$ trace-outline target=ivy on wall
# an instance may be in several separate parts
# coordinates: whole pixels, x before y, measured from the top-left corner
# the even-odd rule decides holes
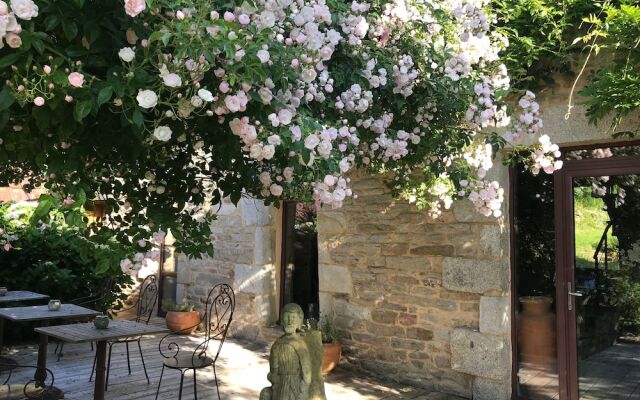
[[[509,70],[513,85],[518,88],[535,90],[546,84],[553,84],[553,76],[558,73],[566,74],[576,79],[576,73],[586,73],[588,83],[581,91],[590,121],[595,124],[609,116],[613,116],[612,127],[616,128],[624,118],[640,107],[640,73],[638,67],[640,60],[640,3],[636,0],[597,1],[589,0],[492,0],[491,4],[496,16],[495,22],[501,31],[509,40],[510,44],[502,58]],[[576,72],[571,63],[577,59],[586,59]],[[618,132],[633,136],[638,131],[634,132]],[[592,71],[593,65],[602,66]],[[570,107],[573,100],[568,99]],[[592,64],[597,58],[598,64]]]

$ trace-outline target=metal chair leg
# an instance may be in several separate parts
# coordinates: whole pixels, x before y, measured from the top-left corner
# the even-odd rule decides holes
[[[148,375],[144,359],[141,347],[141,343],[139,338],[137,342],[138,346],[140,355],[143,366],[143,368],[148,384],[150,384],[150,380]]]
[[[94,357],[92,369],[90,377],[89,382],[92,382],[93,376],[95,372],[97,360],[97,353]]]
[[[110,368],[112,352],[113,343],[109,343],[108,361],[107,366],[107,371],[105,385],[105,391],[109,390],[108,389],[108,387],[110,372]]]
[[[218,398],[220,400],[221,400],[219,389],[218,381],[217,376],[216,370],[215,368],[215,364],[213,364],[214,378],[215,381]]]
[[[160,388],[162,381],[164,371],[165,367],[163,363],[161,374],[159,381],[156,395],[155,400],[157,400],[159,395]]]
[[[197,390],[197,371],[195,368],[193,371],[193,375],[194,393],[194,399],[196,400],[198,399]]]
[[[64,342],[62,342],[57,345],[56,344],[56,349],[55,348],[54,353],[55,355],[55,350],[58,350],[57,362],[58,361],[60,361],[60,358],[63,356]],[[58,346],[59,344],[59,348]]]
[[[181,400],[182,398],[183,385],[184,377],[184,371],[181,371],[181,378],[179,390],[179,395],[178,400]]]
[[[131,375],[131,369],[130,358],[129,345],[129,341],[125,342],[126,346],[127,356],[127,360],[129,375]]]

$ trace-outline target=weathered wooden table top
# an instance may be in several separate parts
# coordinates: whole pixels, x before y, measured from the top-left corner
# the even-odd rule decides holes
[[[5,296],[0,296],[0,304],[23,301],[44,300],[50,299],[48,295],[41,294],[28,291],[8,291]]]
[[[46,320],[63,319],[79,318],[96,316],[102,313],[97,311],[72,304],[62,304],[60,309],[56,311],[50,311],[47,305],[18,307],[0,308],[0,318],[21,322]]]
[[[84,342],[113,340],[122,338],[158,334],[167,333],[170,331],[165,327],[146,324],[123,320],[111,320],[107,329],[98,329],[91,323],[83,323],[36,328],[35,331],[48,336],[71,343],[80,343]]]

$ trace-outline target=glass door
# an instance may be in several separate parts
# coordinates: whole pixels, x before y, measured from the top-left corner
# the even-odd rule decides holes
[[[559,310],[566,316],[565,321],[558,324],[559,347],[564,359],[559,361],[561,378],[560,399],[581,400],[607,400],[640,399],[640,160],[636,157],[610,157],[597,159],[582,159],[567,162],[555,181],[557,222],[556,235],[559,278],[557,296]]]

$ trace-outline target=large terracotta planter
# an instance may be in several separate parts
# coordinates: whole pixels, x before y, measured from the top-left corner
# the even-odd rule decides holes
[[[339,364],[341,356],[341,349],[342,351],[341,343],[328,343],[323,345],[322,373],[324,376],[331,371]]]
[[[529,367],[545,369],[555,368],[557,362],[556,345],[556,317],[551,308],[553,300],[551,298],[540,296],[531,296],[529,297],[521,297],[522,310],[518,317],[518,333],[520,362],[528,364]]]
[[[168,311],[165,318],[166,324],[168,329],[175,333],[188,335],[194,332],[198,325],[200,321],[200,313],[197,311],[186,312],[172,311]]]

